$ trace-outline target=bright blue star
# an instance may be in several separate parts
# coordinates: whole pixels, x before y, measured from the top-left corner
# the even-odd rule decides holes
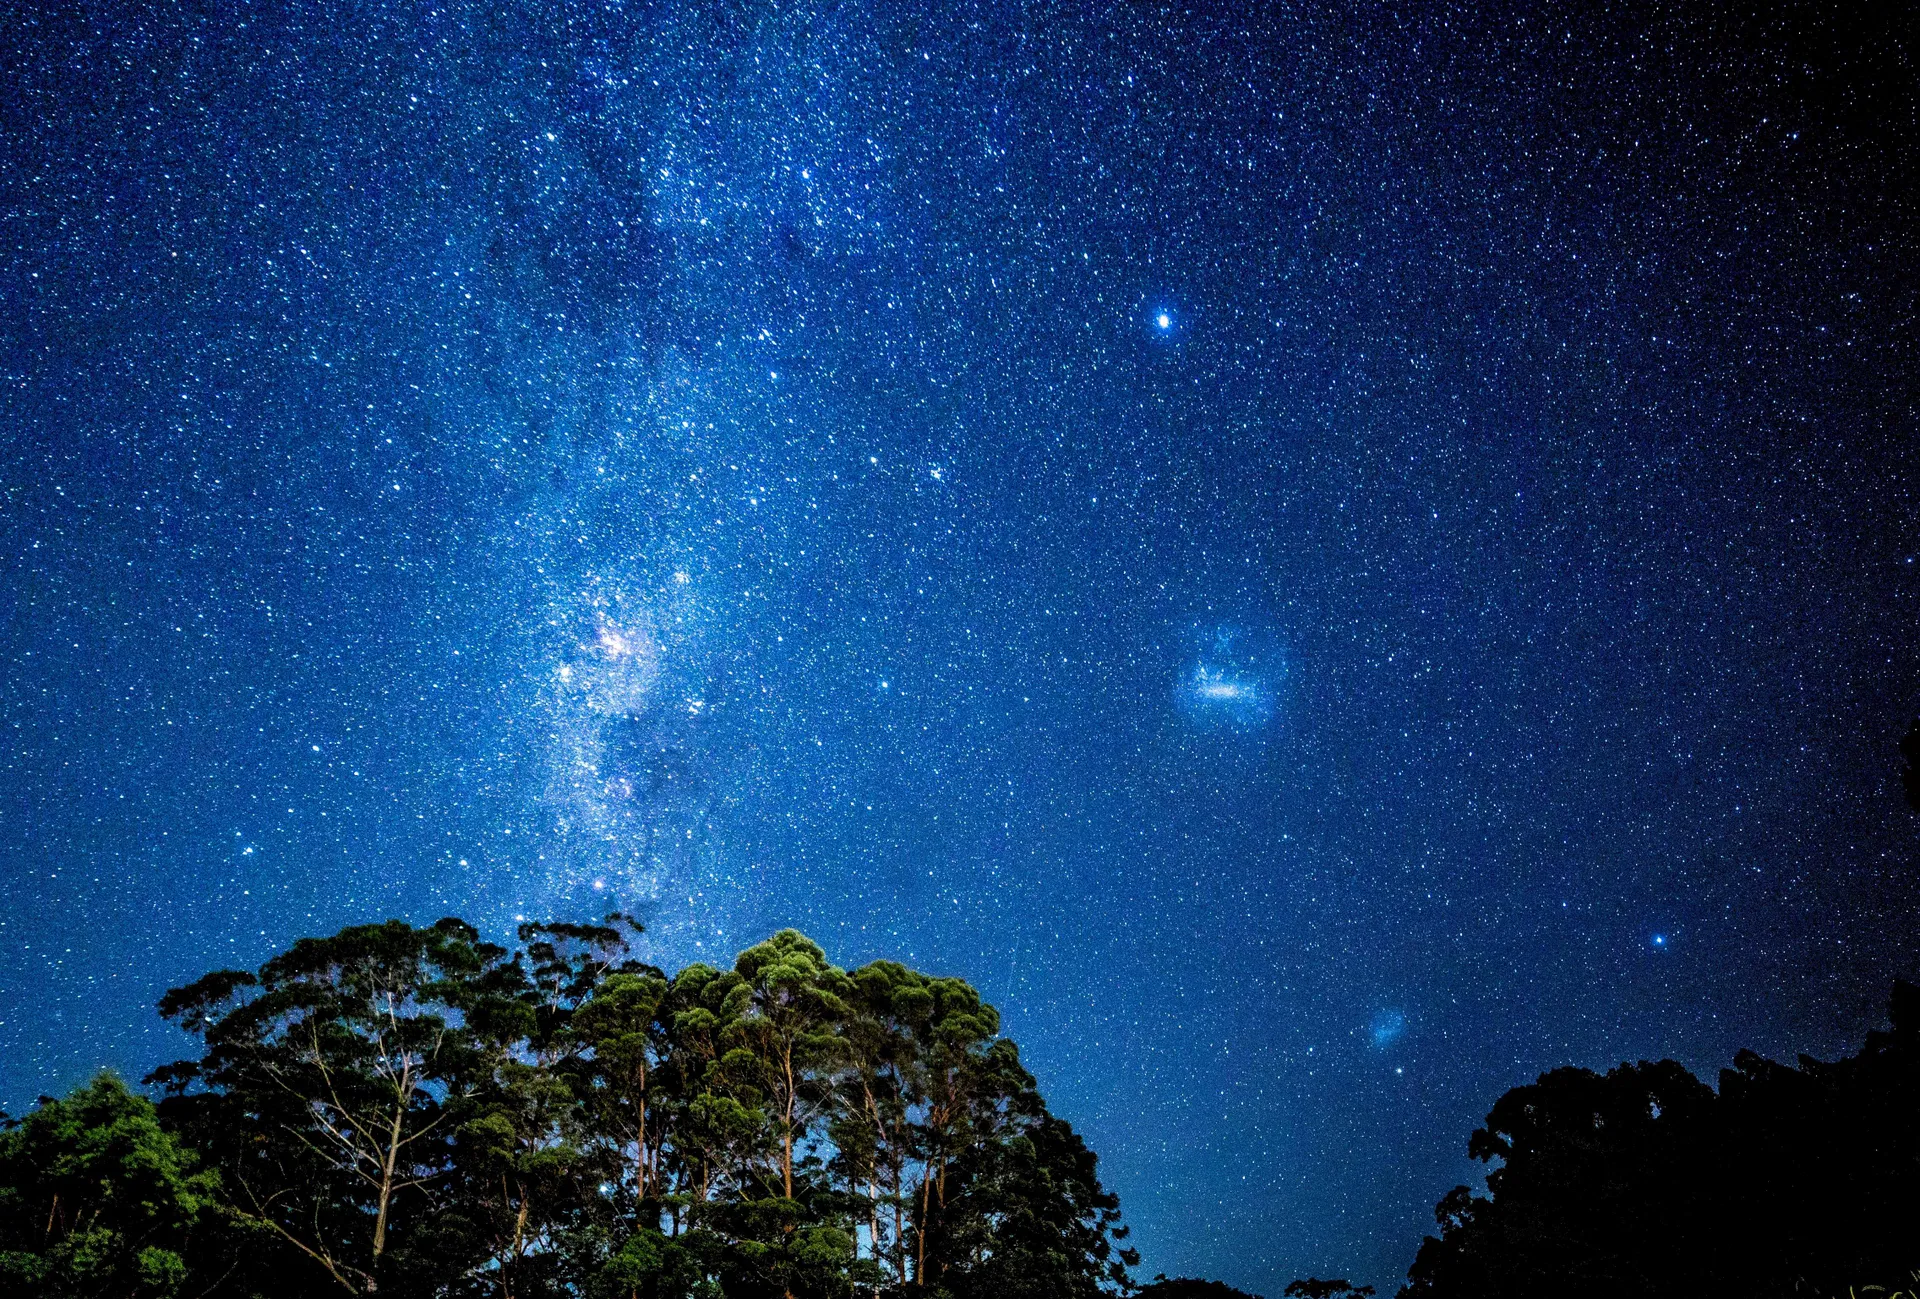
[[[1162,312],[1157,315],[1155,322],[1158,328],[1164,331],[1170,329],[1172,325],[1172,318],[1170,314],[1166,312]]]
[[[1654,947],[1659,948],[1664,948],[1667,943],[1667,935],[1660,933],[1656,933],[1651,936],[1651,942]]]

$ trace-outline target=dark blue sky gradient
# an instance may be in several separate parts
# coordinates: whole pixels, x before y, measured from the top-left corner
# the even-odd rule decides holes
[[[1154,1272],[1210,1274],[1269,1295],[1307,1271],[1393,1284],[1447,1188],[1470,1174],[1464,1137],[1500,1091],[1554,1065],[1670,1055],[1712,1071],[1736,1050],[1840,1052],[1876,1021],[1889,979],[1916,973],[1915,827],[1897,797],[1895,743],[1916,705],[1916,93],[1911,26],[1790,9],[1740,23],[1677,6],[1282,6],[513,3],[180,4],[16,7],[0,30],[0,1103],[14,1111],[106,1064],[137,1074],[181,1048],[150,1010],[163,988],[353,921],[460,913],[503,935],[514,918],[645,912],[662,963],[717,957],[793,923],[848,965],[884,954],[973,979],[1001,1009],[1055,1106],[1090,1136]]]

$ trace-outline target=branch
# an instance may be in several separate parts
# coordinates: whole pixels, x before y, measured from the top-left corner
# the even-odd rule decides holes
[[[268,1204],[282,1193],[277,1193],[263,1204],[243,1180],[239,1182],[242,1188],[263,1212],[251,1213],[232,1205],[225,1206],[228,1212],[245,1221],[264,1226],[276,1233],[321,1265],[332,1278],[353,1294],[364,1294],[371,1288],[374,1278],[368,1273],[350,1266],[346,1269],[361,1279],[361,1284],[357,1285],[342,1275],[341,1268],[325,1253],[310,1246],[264,1212]]]
[[[349,1172],[365,1181],[370,1185],[377,1185],[378,1181],[360,1167],[361,1163],[366,1157],[349,1148],[349,1154],[353,1157],[343,1165],[339,1159],[309,1139],[303,1132],[287,1126],[286,1130],[298,1141],[335,1168],[340,1170]]]
[[[314,1061],[332,1101],[333,1106],[369,1146],[377,1146],[377,1139],[361,1127],[350,1111],[340,1100],[330,1072],[320,1051],[317,1036],[317,1027],[311,1027]]]

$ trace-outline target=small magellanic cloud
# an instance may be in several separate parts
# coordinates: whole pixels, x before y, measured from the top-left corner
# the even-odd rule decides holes
[[[1375,1014],[1369,1022],[1368,1036],[1375,1049],[1385,1049],[1405,1033],[1406,1017],[1402,1011],[1394,1009],[1383,1009]]]

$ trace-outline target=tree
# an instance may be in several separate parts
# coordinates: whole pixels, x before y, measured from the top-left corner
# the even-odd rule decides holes
[[[1803,1057],[1791,1068],[1742,1051],[1714,1091],[1673,1061],[1621,1066],[1603,1075],[1580,1069],[1558,1069],[1502,1097],[1467,1144],[1470,1155],[1494,1165],[1483,1196],[1458,1186],[1435,1209],[1442,1233],[1422,1244],[1401,1294],[1408,1299],[1496,1298],[1537,1294],[1689,1296],[1714,1290],[1775,1297],[1902,1281],[1917,1260],[1912,1225],[1920,1211],[1920,988],[1897,982],[1891,1002],[1892,1030],[1873,1033],[1857,1056],[1830,1063]]]
[[[480,1290],[508,1299],[565,1294],[564,1258],[556,1236],[568,1224],[569,1212],[585,1199],[579,1179],[587,1158],[585,1131],[572,1089],[558,1072],[508,1056],[498,1060],[484,1075],[456,1132],[449,1188],[434,1228],[441,1245],[432,1252],[441,1257],[479,1257],[468,1266]]]
[[[1001,1152],[1001,1138],[1019,1136],[1020,1118],[1045,1114],[1032,1078],[1020,1064],[1014,1044],[998,1039],[999,1013],[961,979],[924,979],[924,999],[916,999],[914,1029],[920,1069],[917,1098],[922,1102],[912,1136],[921,1167],[911,1195],[914,1211],[914,1281],[921,1289],[935,1283],[971,1250],[983,1249],[978,1240],[962,1240],[990,1229],[991,1218],[952,1212],[950,1202],[962,1188],[955,1175],[962,1160],[973,1155],[972,1173],[987,1171],[986,1152]],[[974,1213],[988,1212],[985,1200],[976,1200]]]
[[[845,972],[827,963],[823,950],[796,930],[788,929],[741,953],[734,968],[741,981],[733,992],[737,1014],[728,1031],[735,1048],[751,1052],[759,1089],[767,1097],[770,1124],[777,1145],[780,1194],[791,1201],[795,1193],[795,1155],[832,1094],[828,1074],[843,1054],[838,1027],[847,1017]]]
[[[490,945],[457,919],[417,929],[396,920],[302,941],[255,972],[222,971],[166,995],[161,1010],[204,1041],[203,1057],[155,1072],[169,1092],[160,1113],[223,1171],[229,1204],[207,1246],[208,1299],[340,1293],[481,1299],[850,1299],[854,1292],[948,1299],[1118,1293],[1135,1259],[1089,1149],[1044,1103],[993,1009],[966,983],[880,962],[848,976],[805,936],[788,929],[744,951],[729,971],[696,963],[671,977],[631,955],[638,924],[616,915],[597,925],[521,925],[518,951]]]
[[[1187,1278],[1168,1278],[1163,1273],[1137,1292],[1137,1299],[1261,1299],[1218,1281]]]
[[[939,1241],[938,1282],[958,1299],[1091,1299],[1095,1296],[1127,1293],[1131,1286],[1127,1269],[1138,1263],[1138,1253],[1120,1244],[1129,1233],[1119,1222],[1118,1200],[1098,1182],[1096,1158],[1069,1124],[1047,1113],[1036,1092],[1017,1097],[1011,1133],[1003,1139],[979,1142],[955,1160],[952,1192]]]
[[[627,1116],[635,1104],[642,1134],[646,1126],[644,1049],[636,1062],[627,1029],[637,1012],[644,1040],[648,1011],[630,1006],[632,988],[660,982],[659,971],[630,958],[630,939],[644,932],[636,920],[614,912],[598,925],[521,923],[516,935],[525,948],[494,968],[465,1019],[484,1064],[473,1072],[463,1120],[457,1131],[451,1173],[460,1181],[436,1223],[444,1238],[457,1218],[470,1235],[460,1248],[438,1250],[442,1256],[481,1255],[471,1276],[501,1299],[571,1295],[592,1270],[587,1261],[597,1249],[611,1249],[638,1212],[629,1178],[635,1163],[647,1167],[644,1136],[636,1158]]]
[[[1369,1285],[1356,1287],[1344,1278],[1329,1280],[1310,1277],[1293,1281],[1284,1289],[1283,1294],[1291,1299],[1356,1299],[1374,1294],[1374,1288]]]
[[[1049,1114],[1013,1043],[999,1037],[999,1014],[963,979],[928,977],[896,963],[880,960],[850,974],[835,1116],[828,1130],[835,1153],[833,1164],[868,1233],[869,1253],[857,1275],[868,1290],[955,1295],[1083,1295],[1123,1286],[1136,1256],[1124,1247],[1116,1200],[1099,1183],[1092,1154],[1069,1125]]]
[[[103,1074],[62,1100],[43,1099],[39,1108],[0,1137],[0,1288],[8,1293],[62,1299],[167,1299],[179,1293],[188,1270],[184,1254],[193,1231],[213,1216],[218,1179],[160,1125],[152,1105],[110,1074]]]
[[[341,1288],[358,1295],[374,1293],[390,1273],[464,1271],[473,1260],[443,1256],[451,1237],[443,1230],[425,1231],[414,1249],[408,1233],[427,1227],[432,1194],[451,1178],[458,1125],[468,1117],[489,1063],[475,1026],[505,1017],[519,1022],[520,971],[464,921],[448,919],[421,930],[396,921],[348,928],[329,938],[303,939],[254,973],[222,970],[164,996],[160,1012],[205,1041],[204,1059],[169,1066],[154,1075],[177,1099],[168,1112],[219,1161],[234,1214],[278,1239]]]
[[[909,1282],[906,1254],[913,1197],[906,1187],[915,1149],[914,1118],[926,1095],[925,1061],[920,1049],[935,1003],[925,977],[894,961],[876,961],[851,973],[846,1001],[850,1011],[841,1025],[845,1048],[845,1070],[839,1081],[839,1104],[828,1134],[836,1153],[833,1166],[851,1195],[860,1200],[869,1249],[860,1280],[876,1295],[883,1285],[902,1286]]]
[[[665,1190],[663,1138],[671,1110],[656,1102],[659,1065],[669,1049],[662,1019],[671,986],[658,970],[611,973],[576,1013],[572,1027],[573,1040],[593,1058],[583,1093],[592,1111],[593,1126],[613,1154],[618,1180],[627,1188],[636,1207],[651,1204],[657,1209]]]
[[[730,1291],[758,1289],[790,1299],[843,1293],[845,1268],[854,1252],[853,1236],[834,1216],[835,1205],[823,1182],[812,1175],[823,1163],[807,1150],[835,1098],[833,1074],[845,1055],[840,1028],[848,1016],[846,973],[827,962],[822,948],[790,928],[739,954],[725,1003],[729,1016],[721,1065],[729,1087],[743,1104],[758,1106],[769,1136],[772,1165],[734,1180],[740,1195],[725,1214],[735,1243],[729,1254]]]

